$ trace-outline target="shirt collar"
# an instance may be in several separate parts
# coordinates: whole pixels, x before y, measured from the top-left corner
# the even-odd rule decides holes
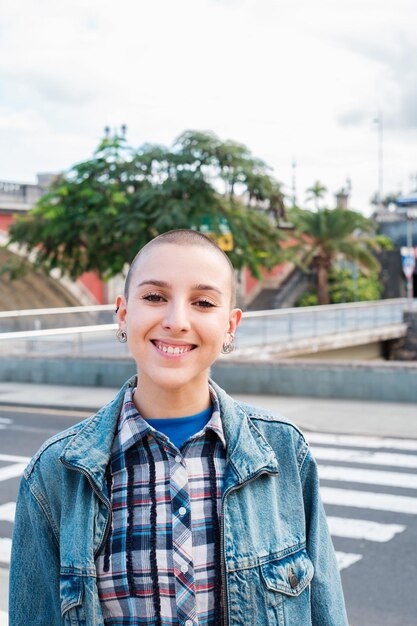
[[[142,439],[146,435],[151,432],[156,433],[162,438],[165,438],[163,434],[158,433],[155,429],[151,427],[139,413],[133,401],[133,395],[136,389],[132,387],[128,386],[125,391],[123,403],[118,423],[115,445],[124,452]],[[208,428],[216,433],[224,448],[226,448],[226,443],[224,435],[219,402],[217,394],[213,387],[209,384],[209,390],[212,403],[212,414],[210,419],[202,431],[204,434]]]

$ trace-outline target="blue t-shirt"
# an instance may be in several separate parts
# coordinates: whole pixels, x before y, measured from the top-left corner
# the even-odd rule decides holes
[[[209,408],[197,414],[189,416],[177,418],[152,418],[146,420],[148,424],[158,431],[166,435],[173,444],[179,449],[187,439],[202,430],[211,418],[212,410],[212,405]]]

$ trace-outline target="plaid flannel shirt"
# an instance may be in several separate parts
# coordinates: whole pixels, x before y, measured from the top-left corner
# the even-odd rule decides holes
[[[220,501],[226,457],[226,447],[216,393],[210,388],[213,405],[212,416],[204,429],[189,439],[179,451],[163,434],[156,431],[139,415],[132,398],[134,390],[128,388],[125,395],[107,474],[108,489],[111,495],[112,525],[105,547],[96,560],[97,584],[105,626],[218,626],[221,618],[220,535],[219,529]]]

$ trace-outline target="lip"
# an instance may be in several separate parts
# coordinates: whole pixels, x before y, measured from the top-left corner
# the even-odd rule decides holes
[[[186,356],[191,352],[197,347],[196,345],[188,342],[170,341],[165,340],[153,339],[151,342],[159,354],[165,358],[176,359],[182,358]]]

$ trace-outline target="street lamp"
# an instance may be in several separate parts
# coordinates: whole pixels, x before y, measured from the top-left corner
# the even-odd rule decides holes
[[[378,208],[382,210],[383,202],[383,118],[382,113],[380,110],[377,117],[373,120],[378,126]]]

